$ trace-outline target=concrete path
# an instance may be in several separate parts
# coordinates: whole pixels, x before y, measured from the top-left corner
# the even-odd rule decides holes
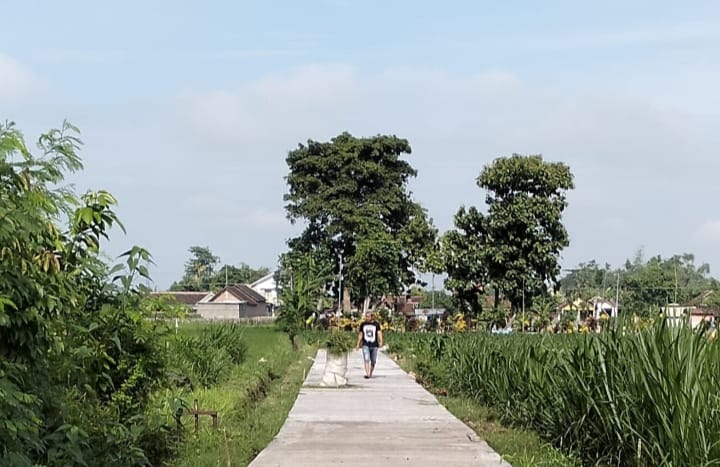
[[[374,379],[364,380],[360,352],[351,352],[348,363],[348,378],[350,386],[346,388],[320,388],[319,384],[325,364],[325,352],[320,350],[287,420],[276,437],[251,463],[250,467],[273,466],[313,467],[340,466],[374,467],[379,466],[426,466],[439,467],[462,466],[510,466],[467,426],[452,415],[428,392],[413,380],[388,357],[380,351]]]

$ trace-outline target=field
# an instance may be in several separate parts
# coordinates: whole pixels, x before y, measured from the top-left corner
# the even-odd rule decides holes
[[[525,335],[495,336],[483,333],[433,334],[397,334],[388,339],[394,351],[410,360],[425,384],[452,398],[447,405],[461,418],[474,411],[485,421],[495,418],[504,425],[532,430],[547,442],[581,460],[584,465],[709,465],[720,463],[720,429],[718,391],[720,384],[720,347],[715,340],[700,332],[668,327],[660,322],[645,330],[618,330],[595,335]],[[481,434],[493,445],[492,436]]]
[[[239,362],[231,362],[218,351],[206,347],[201,355],[206,363],[202,366],[189,368],[193,379],[208,383],[196,385],[185,393],[185,400],[191,403],[197,398],[201,409],[218,411],[218,429],[212,429],[211,417],[201,417],[199,433],[195,434],[193,417],[185,415],[183,436],[178,455],[170,464],[193,467],[227,465],[230,458],[233,466],[246,465],[268,444],[279,430],[295,400],[305,373],[313,362],[307,357],[313,357],[315,352],[313,347],[303,344],[298,352],[293,352],[288,337],[271,327],[261,326],[236,326],[203,324],[191,324],[183,327],[170,345],[179,347],[187,340],[197,343],[222,326],[237,334],[242,356]],[[176,356],[177,369],[189,369],[181,349]]]

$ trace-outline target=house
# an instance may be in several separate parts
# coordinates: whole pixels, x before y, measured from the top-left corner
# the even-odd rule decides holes
[[[620,307],[613,300],[607,299],[601,296],[595,296],[586,301],[580,298],[573,300],[565,300],[560,304],[556,313],[552,315],[552,321],[556,322],[560,320],[563,314],[570,313],[576,315],[575,322],[580,323],[591,317],[596,320],[600,318],[603,313],[611,317],[617,317]]]
[[[580,298],[576,298],[575,300],[566,300],[561,303],[558,308],[558,311],[562,313],[578,313],[576,312],[588,313],[592,311],[593,309],[589,302],[584,300]]]
[[[415,308],[414,312],[414,316],[422,321],[424,321],[431,317],[436,316],[434,317],[441,318],[446,312],[446,308]]]
[[[384,307],[389,309],[396,313],[401,313],[408,317],[413,317],[416,313],[415,311],[420,305],[425,298],[421,295],[415,295],[407,294],[405,295],[387,295],[383,297],[378,307],[379,308]]]
[[[552,322],[559,322],[564,314],[575,314],[575,321],[579,323],[586,319],[589,316],[593,316],[593,307],[589,302],[577,297],[575,300],[566,300],[561,303],[558,308],[558,312],[552,317]]]
[[[272,310],[272,305],[267,303],[264,297],[248,285],[244,284],[237,284],[235,285],[227,286],[213,295],[210,299],[202,303],[197,303],[197,312],[202,318],[212,320],[234,320],[246,318],[269,317]]]
[[[592,307],[593,314],[593,318],[598,319],[600,318],[601,314],[605,313],[607,315],[611,317],[617,317],[619,309],[619,305],[613,301],[600,296],[596,296],[588,300],[588,304]]]
[[[192,311],[197,312],[197,303],[203,303],[208,301],[215,295],[211,292],[205,291],[163,291],[159,292],[151,292],[150,296],[164,298],[172,303],[177,303],[186,305],[192,309]]]
[[[661,309],[665,316],[669,325],[674,326],[680,326],[688,322],[694,328],[703,322],[711,323],[716,322],[720,314],[717,309],[713,309],[712,307],[693,305],[690,304],[682,305],[675,303],[671,303]]]
[[[275,279],[275,273],[270,273],[247,285],[265,298],[265,303],[270,304],[274,307],[278,307],[278,294],[277,285]]]
[[[662,311],[667,318],[668,324],[678,326],[687,322],[694,328],[703,322],[717,322],[720,312],[720,306],[709,303],[709,298],[716,292],[712,290],[707,290],[692,299],[686,304],[682,305],[676,303],[672,303],[662,307]]]

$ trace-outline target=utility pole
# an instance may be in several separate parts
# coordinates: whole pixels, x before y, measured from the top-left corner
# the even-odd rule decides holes
[[[617,317],[619,306],[619,289],[620,275],[620,271],[618,270],[617,274],[616,293],[615,312],[615,317]]]
[[[435,274],[433,271],[432,276],[432,307],[434,313],[435,307]]]
[[[525,278],[523,278],[522,285],[522,314],[521,329],[524,333],[524,329],[525,309]]]
[[[339,315],[342,311],[342,291],[343,293],[342,284],[342,271],[343,267],[342,258],[342,252],[340,252],[339,257],[339,264],[338,287],[338,313]]]

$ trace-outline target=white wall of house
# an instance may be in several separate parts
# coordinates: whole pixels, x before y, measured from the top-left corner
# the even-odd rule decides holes
[[[612,302],[608,301],[600,300],[592,303],[593,309],[593,317],[596,319],[600,318],[600,316],[603,312],[612,317],[617,317],[618,311],[617,307]]]
[[[687,314],[691,313],[694,307],[690,307],[677,304],[669,304],[664,307],[660,308],[667,318],[667,323],[671,326],[678,326],[682,325],[686,322],[687,318]]]
[[[271,273],[248,285],[265,298],[266,303],[278,306],[277,285],[274,278],[274,273]]]

